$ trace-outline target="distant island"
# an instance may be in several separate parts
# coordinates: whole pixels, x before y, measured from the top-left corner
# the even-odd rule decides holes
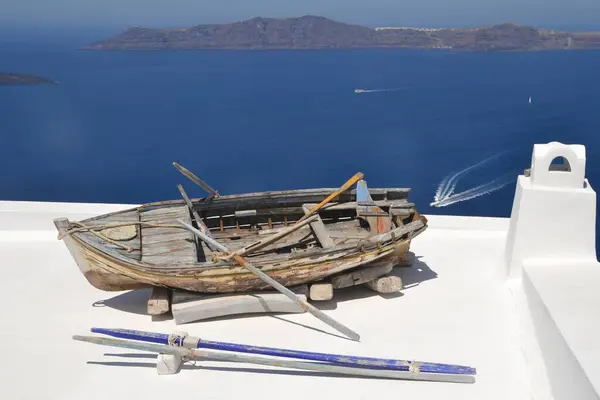
[[[37,76],[27,74],[17,73],[4,73],[0,72],[0,85],[22,85],[45,84],[53,84],[57,82],[48,79]]]
[[[91,50],[190,50],[213,49],[330,49],[375,48],[438,49],[456,51],[522,51],[600,49],[600,31],[576,33],[538,28],[512,23],[470,28],[420,28],[398,27],[372,28],[346,24],[322,17],[308,15],[296,18],[278,19],[257,17],[252,19],[228,24],[212,24],[176,29],[157,29],[133,27],[118,35],[92,44],[83,48]]]

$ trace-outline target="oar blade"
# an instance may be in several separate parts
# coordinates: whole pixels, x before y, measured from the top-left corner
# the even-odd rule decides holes
[[[218,191],[213,188],[205,182],[199,178],[193,173],[183,166],[176,162],[173,162],[173,166],[180,172],[189,179],[198,185],[208,193],[209,193],[211,197],[219,197]]]

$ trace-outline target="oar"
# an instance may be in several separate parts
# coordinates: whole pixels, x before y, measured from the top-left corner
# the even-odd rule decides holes
[[[364,176],[364,174],[359,172],[347,181],[339,188],[318,204],[298,220],[290,227],[286,228],[266,239],[263,239],[253,243],[235,252],[236,254],[241,255],[248,254],[259,250],[277,241],[290,234],[302,226],[303,226],[310,222],[316,218],[315,213],[342,193],[346,191],[350,188]]]
[[[203,181],[190,171],[181,165],[176,162],[173,162],[173,165],[185,176],[204,189],[208,193],[209,193],[211,198],[215,196],[215,198],[220,196],[217,190],[216,190]]]
[[[177,221],[209,245],[215,248],[219,251],[226,254],[239,264],[253,273],[262,280],[267,283],[294,302],[317,318],[354,340],[359,341],[360,337],[357,333],[328,316],[313,306],[297,297],[294,293],[266,274],[255,267],[246,259],[236,254],[229,251],[226,247],[197,229],[183,221],[179,219]]]
[[[367,369],[334,365],[327,363],[294,361],[236,354],[231,354],[213,351],[194,349],[188,349],[174,346],[135,342],[115,339],[75,335],[74,340],[107,346],[126,348],[156,353],[177,355],[191,360],[198,359],[204,359],[264,365],[295,369],[306,370],[355,376],[377,377],[381,378],[461,383],[474,383],[474,376],[461,374],[445,374],[389,370]]]
[[[324,362],[340,365],[406,371],[417,368],[421,372],[427,372],[476,375],[476,369],[468,366],[438,363],[355,356],[312,352],[240,344],[207,340],[191,336],[183,336],[179,334],[166,334],[125,329],[92,328],[91,332],[110,336],[122,339],[127,339],[160,344],[165,344],[188,348],[199,348],[282,357]]]
[[[290,226],[282,229],[273,235],[257,241],[240,249],[235,251],[234,253],[241,256],[245,255],[249,253],[253,253],[285,237],[304,226],[316,220],[317,216],[317,214],[305,219],[299,223]]]
[[[364,177],[363,173],[359,172],[351,178],[343,185],[314,207],[297,221],[296,220],[296,225],[302,221],[312,215],[340,194],[346,191],[353,185]]]
[[[196,221],[198,226],[202,231],[208,235],[210,235],[210,231],[209,230],[206,226],[196,210],[195,210],[191,201],[187,195],[187,194],[183,188],[182,185],[177,185],[179,191],[191,212],[193,216]],[[214,250],[212,247],[210,251]]]

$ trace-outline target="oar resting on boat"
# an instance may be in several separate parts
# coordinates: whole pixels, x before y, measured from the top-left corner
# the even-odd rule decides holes
[[[303,309],[351,339],[357,341],[361,340],[359,334],[330,317],[307,302],[302,300],[298,297],[290,290],[251,264],[247,259],[236,253],[231,251],[213,238],[201,219],[198,217],[197,221],[200,231],[189,224],[179,219],[177,221],[204,242],[211,248],[226,254],[231,259],[251,272],[265,282],[297,304]],[[332,193],[296,222],[296,227],[305,221],[310,218],[320,209],[342,193],[346,191],[364,176],[360,171],[347,181],[338,189]],[[287,235],[293,231],[289,228],[285,233]],[[275,235],[276,239],[281,239],[284,235],[279,236]],[[260,247],[260,243],[256,243],[250,246],[256,245]],[[183,193],[184,199],[188,196]],[[272,244],[275,240],[270,241]]]
[[[464,374],[428,373],[416,370],[412,371],[405,371],[351,367],[319,362],[306,362],[291,360],[274,359],[265,357],[251,356],[198,349],[194,349],[149,343],[143,343],[125,340],[75,335],[74,340],[107,346],[126,348],[162,354],[175,355],[187,360],[199,360],[203,359],[264,365],[295,369],[354,376],[361,376],[375,378],[397,379],[462,383],[472,383],[476,380],[473,376]]]
[[[338,365],[391,370],[424,372],[475,375],[477,370],[472,367],[459,365],[414,361],[343,355],[302,351],[214,341],[176,333],[170,334],[123,329],[92,328],[91,332],[119,338],[186,348],[200,348],[225,351],[247,353],[324,362]]]
[[[206,243],[229,256],[233,260],[250,271],[262,280],[284,295],[317,318],[353,340],[357,341],[361,340],[359,334],[332,318],[305,301],[301,300],[296,294],[251,264],[247,259],[229,251],[226,247],[197,229],[181,220],[178,220],[178,222],[196,235]]]

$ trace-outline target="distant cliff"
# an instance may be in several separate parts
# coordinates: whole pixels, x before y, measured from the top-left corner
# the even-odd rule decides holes
[[[281,19],[263,18],[259,17],[229,24],[198,25],[190,28],[168,29],[131,28],[116,36],[89,45],[84,49],[99,50],[186,50],[209,49],[320,49],[350,48],[384,48],[447,49],[461,51],[519,51],[582,49],[600,49],[600,32],[574,33],[542,29],[511,23],[473,28],[428,29],[420,28],[370,28],[337,22],[323,17],[309,15],[297,18]]]
[[[36,84],[52,84],[57,82],[40,77],[32,75],[16,73],[0,73],[0,85],[13,85]]]

